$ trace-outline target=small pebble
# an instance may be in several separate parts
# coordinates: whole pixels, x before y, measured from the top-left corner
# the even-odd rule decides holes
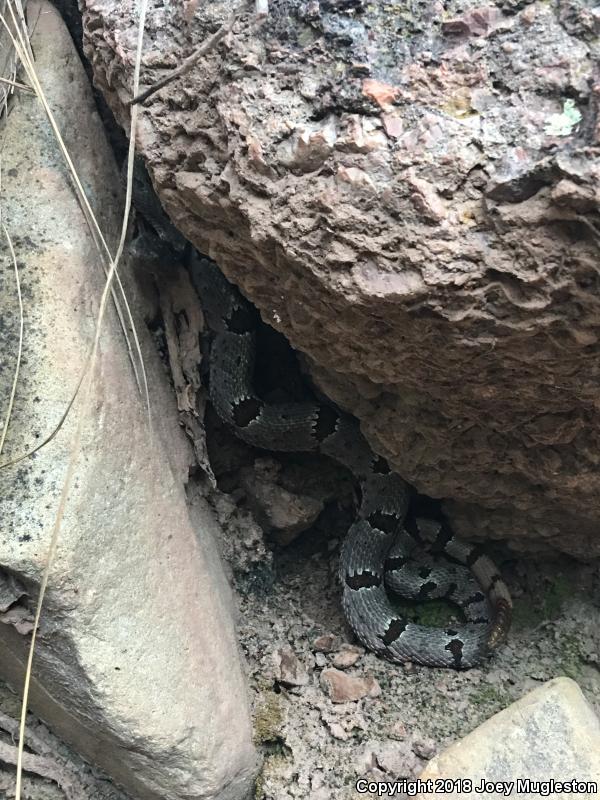
[[[405,739],[408,733],[406,726],[403,721],[397,720],[392,726],[390,732],[390,737],[397,740],[401,740]]]
[[[333,722],[328,725],[328,727],[331,734],[334,738],[344,741],[347,741],[350,737],[350,735],[339,722]]]
[[[313,651],[323,653],[329,653],[337,650],[340,646],[340,641],[339,637],[331,633],[328,633],[320,636],[314,640],[312,647]]]
[[[379,743],[375,750],[375,754],[378,766],[389,775],[408,775],[412,776],[418,773],[422,767],[408,742],[399,742],[390,740]]]
[[[275,677],[278,682],[288,686],[294,687],[305,686],[309,681],[309,676],[304,666],[299,660],[290,647],[282,647],[273,653],[273,660],[275,668]]]
[[[381,693],[381,688],[378,683],[372,675],[367,675],[363,677],[350,676],[343,672],[334,668],[329,668],[322,671],[320,679],[321,685],[334,703],[343,703],[356,701],[364,697],[378,697]]]
[[[364,653],[364,649],[354,645],[346,644],[333,656],[332,662],[334,666],[339,669],[346,669],[355,665]]]
[[[422,738],[415,738],[412,743],[412,749],[415,754],[421,758],[428,760],[434,756],[437,750],[436,742],[430,738],[424,737]]]
[[[321,652],[316,652],[314,655],[315,666],[318,668],[322,668],[328,666],[328,660],[325,654]]]

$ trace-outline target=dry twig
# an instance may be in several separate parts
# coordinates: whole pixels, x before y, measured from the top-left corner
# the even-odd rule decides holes
[[[143,102],[155,93],[167,85],[180,76],[185,74],[190,71],[200,58],[208,53],[215,48],[218,44],[232,28],[237,18],[237,13],[233,12],[228,19],[209,39],[205,41],[178,67],[144,91],[138,94],[130,101],[130,105],[133,106]]]

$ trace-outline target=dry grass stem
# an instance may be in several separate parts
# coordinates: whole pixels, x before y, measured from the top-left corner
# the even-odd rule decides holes
[[[10,2],[8,6],[16,32],[15,36],[4,16],[0,15],[0,21],[4,26],[27,73],[34,90],[43,106],[70,172],[79,201],[95,241],[103,256],[103,268],[107,279],[113,260],[110,251],[89,202],[51,110],[48,104],[36,73],[34,63],[28,58],[28,51],[24,44],[26,33],[18,24]],[[111,285],[111,293],[124,335],[138,388],[144,395],[149,419],[150,415],[149,393],[146,374],[137,331],[118,271],[115,276],[125,308],[131,333],[133,337],[137,359],[134,356],[120,304]],[[74,394],[58,424],[50,435],[30,451],[0,465],[0,469],[12,465],[34,453],[54,438],[60,429],[72,407],[83,380],[83,375],[78,383]],[[123,247],[123,232],[122,230],[119,248],[121,254]],[[136,364],[136,361],[140,363],[141,381]],[[126,219],[128,219],[130,204],[129,200]],[[137,68],[139,86],[139,64]]]
[[[0,453],[2,452],[12,412],[17,387],[23,347],[24,319],[24,314],[18,267],[17,261],[11,238],[5,225],[2,222],[2,227],[10,252],[13,264],[19,309],[20,320],[19,327],[19,336],[16,361],[14,374],[5,421],[0,436]]]
[[[57,547],[59,534],[65,512],[68,496],[73,482],[78,456],[80,452],[84,425],[89,408],[93,384],[94,368],[97,359],[101,329],[114,279],[118,280],[117,265],[123,251],[131,202],[131,185],[137,116],[137,112],[132,109],[127,173],[128,179],[124,217],[116,256],[112,258],[104,237],[99,227],[37,76],[29,42],[22,7],[17,5],[16,16],[10,2],[8,6],[16,34],[14,36],[3,14],[0,18],[27,73],[29,79],[44,109],[77,189],[80,200],[109,264],[105,271],[106,279],[98,310],[93,347],[83,376],[78,385],[82,387],[77,425],[71,444],[67,468],[51,536],[37,602],[24,682],[17,754],[15,800],[21,800],[26,720],[34,654],[44,598]],[[138,89],[144,26],[147,6],[146,0],[141,0],[136,59],[134,74],[134,95]],[[146,377],[137,334],[134,334],[144,378],[147,405],[149,410],[149,398]],[[123,297],[132,327],[135,333],[135,327],[127,301],[121,286]],[[21,23],[17,23],[17,15]]]
[[[35,93],[35,91],[32,87],[14,80],[2,77],[0,77],[0,83],[2,83],[9,86],[13,89],[29,92],[27,93]]]
[[[53,114],[50,108],[36,73],[34,62],[29,58],[27,30],[19,26],[12,7],[13,0],[9,0],[8,7],[16,33],[16,38],[4,17],[0,15],[0,19],[8,34],[17,53],[18,57],[26,71],[30,82],[45,111],[70,173],[80,202],[95,239],[101,248],[103,255],[103,267],[106,277],[113,260],[104,236],[99,226]],[[141,351],[133,318],[118,272],[116,278],[134,340],[142,374],[147,405],[148,401],[147,384]],[[119,301],[111,288],[114,304],[119,310]],[[127,328],[123,325],[124,336],[128,339]],[[134,371],[137,377],[137,371],[134,363]],[[120,321],[122,316],[118,310]]]

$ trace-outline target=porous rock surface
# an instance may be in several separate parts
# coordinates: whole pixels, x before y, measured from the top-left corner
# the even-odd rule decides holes
[[[110,305],[102,333],[94,383],[83,426],[82,441],[58,539],[57,557],[49,580],[33,668],[31,707],[62,737],[140,800],[239,800],[249,795],[257,765],[251,735],[247,693],[234,631],[232,602],[213,539],[216,525],[206,506],[198,504],[190,516],[183,491],[192,454],[178,423],[175,401],[141,319],[136,319],[149,379],[153,425],[149,425],[114,309]],[[25,93],[13,102],[3,133],[3,221],[13,239],[20,271],[24,308],[24,353],[2,462],[28,452],[54,430],[78,384],[91,347],[104,279],[100,260],[41,105],[34,96]],[[33,456],[0,471],[0,673],[20,695],[30,639],[32,616],[65,478],[81,405],[78,401],[57,437]],[[118,172],[95,110],[87,78],[60,17],[50,4],[29,3],[28,11],[38,74],[112,249],[121,225]],[[0,380],[3,415],[7,412],[18,344],[18,305],[12,261],[4,244],[0,291],[0,309],[3,365]],[[131,306],[140,304],[140,293],[128,279]]]
[[[511,0],[485,5],[469,0],[368,3],[363,0],[271,0],[269,16],[262,23],[253,16],[254,4],[217,0],[211,3],[157,4],[149,10],[142,81],[147,85],[164,75],[220,26],[234,7],[242,10],[231,35],[212,53],[146,103],[138,142],[164,206],[185,236],[215,260],[294,346],[306,354],[317,381],[330,397],[359,417],[372,444],[420,491],[443,499],[454,524],[463,534],[508,539],[517,550],[559,550],[585,557],[600,552],[600,446],[598,404],[599,283],[597,261],[598,159],[598,87],[593,78],[600,22],[596,7],[584,0],[563,0],[556,4]],[[109,0],[83,0],[84,44],[98,84],[121,124],[128,120],[137,19],[133,5]]]

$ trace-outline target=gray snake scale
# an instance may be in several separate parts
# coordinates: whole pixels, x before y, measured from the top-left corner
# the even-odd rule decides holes
[[[478,547],[458,540],[444,522],[408,517],[409,487],[399,476],[391,471],[384,459],[374,454],[361,432],[356,419],[318,401],[266,404],[254,391],[255,311],[212,262],[197,255],[191,260],[191,274],[213,336],[209,368],[210,398],[218,415],[248,444],[275,451],[315,451],[327,455],[349,468],[359,481],[362,499],[358,513],[342,546],[340,565],[344,614],[359,640],[370,650],[393,661],[459,669],[477,665],[505,639],[510,625],[512,604],[509,593],[494,564]],[[447,598],[462,608],[465,623],[447,629],[424,626],[411,622],[395,611],[387,592],[392,591],[412,600]]]

